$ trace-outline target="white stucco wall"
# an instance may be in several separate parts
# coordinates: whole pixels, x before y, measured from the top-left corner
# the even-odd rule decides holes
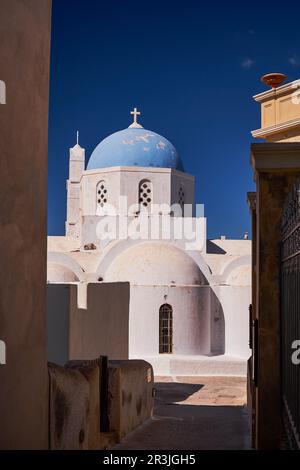
[[[129,339],[129,357],[141,357],[154,356],[159,354],[159,309],[162,304],[167,303],[171,305],[173,309],[173,354],[208,354],[210,351],[210,317],[209,312],[210,294],[210,290],[209,286],[189,287],[149,286],[136,286],[132,285],[130,289]]]
[[[78,281],[83,280],[84,276],[83,270],[79,263],[75,260],[68,254],[61,252],[48,252],[47,257],[47,282],[61,282],[61,283]]]
[[[249,255],[245,255],[245,247],[249,246],[249,242],[236,241],[244,250],[240,257],[237,249],[234,254],[201,255],[198,251],[186,252],[176,244],[161,241],[147,242],[125,240],[116,242],[102,252],[97,251],[64,253],[49,253],[48,274],[52,282],[64,282],[87,279],[104,279],[103,286],[108,282],[130,282],[130,324],[129,343],[130,353],[135,357],[158,356],[159,326],[158,318],[160,306],[164,303],[171,303],[174,314],[174,355],[224,354],[244,358],[249,357],[248,339],[249,330],[248,321],[248,310],[250,302],[251,272]],[[97,303],[102,304],[103,299],[95,300],[88,298],[87,302]],[[82,257],[87,257],[95,262],[83,263]],[[206,262],[213,266],[213,274]],[[107,321],[103,328],[106,332],[108,328]],[[233,241],[226,245],[235,245]]]
[[[79,280],[79,279],[73,271],[61,265],[53,263],[48,263],[47,268],[47,278],[48,282],[50,280],[54,282],[62,282],[60,283],[69,282],[75,282]]]
[[[251,302],[251,291],[250,286],[231,286],[226,285],[222,286],[214,286],[213,289],[218,299],[222,309],[224,317],[225,335],[225,354],[246,358],[250,357],[249,340],[249,306]]]
[[[186,286],[200,285],[207,284],[207,279],[196,261],[189,254],[174,244],[161,241],[153,241],[134,244],[129,244],[128,249],[124,245],[123,249],[116,253],[115,257],[111,257],[110,263],[103,272],[105,282],[127,281],[133,284],[144,285],[163,285]]]
[[[93,243],[99,250],[103,251],[107,246],[128,240],[128,247],[132,240],[141,243],[145,241],[168,241],[179,246],[184,250],[193,251],[197,251],[204,254],[206,250],[206,219],[203,217],[196,218],[184,217],[175,217],[156,215],[152,216],[142,215],[136,216],[123,217],[115,216],[86,216],[82,217],[81,238],[81,249],[83,250],[85,245]],[[124,250],[127,247],[123,245]],[[118,229],[122,226],[122,230]]]
[[[81,181],[81,212],[82,216],[90,216],[96,214],[97,204],[97,194],[96,189],[99,181],[104,181],[107,189],[107,202],[115,207],[117,214],[119,213],[119,196],[127,196],[128,209],[131,205],[136,205],[138,211],[139,197],[139,183],[144,179],[149,180],[152,184],[152,204],[167,204],[168,206],[178,203],[178,193],[180,185],[184,186],[185,200],[186,204],[194,204],[194,177],[185,173],[170,169],[164,168],[121,167],[113,167],[96,170],[89,170],[84,172]],[[134,212],[130,211],[130,215]]]

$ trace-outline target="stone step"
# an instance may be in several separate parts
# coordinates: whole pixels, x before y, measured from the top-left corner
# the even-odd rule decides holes
[[[225,355],[211,356],[197,355],[199,356],[177,355],[160,355],[156,356],[146,356],[138,359],[143,359],[151,364],[153,368],[155,376],[236,376],[245,377],[247,374],[247,359]]]

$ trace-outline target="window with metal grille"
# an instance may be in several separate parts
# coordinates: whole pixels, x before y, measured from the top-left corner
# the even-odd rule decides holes
[[[165,353],[166,354],[171,354],[173,351],[173,310],[171,305],[167,304],[162,304],[159,310],[159,353],[161,354]]]
[[[182,217],[184,214],[185,195],[184,186],[182,185],[180,185],[178,193],[178,201],[181,208]]]
[[[103,208],[107,202],[107,190],[105,181],[101,180],[97,185],[97,207],[99,207]]]
[[[139,184],[139,202],[140,210],[149,210],[151,206],[152,200],[152,183],[148,180],[141,180]]]

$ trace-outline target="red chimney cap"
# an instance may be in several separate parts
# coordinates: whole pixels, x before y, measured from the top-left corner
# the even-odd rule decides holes
[[[276,88],[282,84],[288,78],[285,74],[279,73],[268,73],[270,74],[266,74],[261,77],[261,81],[272,88]]]

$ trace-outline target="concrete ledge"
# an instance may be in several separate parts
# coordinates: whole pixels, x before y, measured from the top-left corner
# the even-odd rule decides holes
[[[246,377],[247,373],[247,358],[242,358],[224,355],[214,356],[208,356],[200,355],[196,356],[180,355],[158,355],[160,356],[147,357],[143,358],[146,360],[152,365],[155,376],[227,376]]]

